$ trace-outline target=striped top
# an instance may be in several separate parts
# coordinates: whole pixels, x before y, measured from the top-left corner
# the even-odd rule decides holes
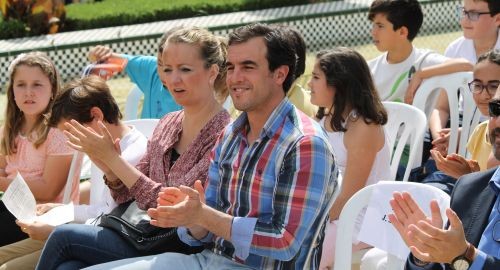
[[[254,268],[263,269],[293,269],[316,268],[317,261],[313,260],[313,265],[309,267],[303,266],[316,228],[321,225],[319,219],[325,208],[336,184],[336,175],[334,176],[334,160],[331,148],[321,127],[313,120],[297,109],[285,98],[272,113],[261,131],[259,138],[249,145],[246,136],[248,122],[246,113],[242,114],[236,121],[228,126],[212,152],[206,195],[207,204],[222,212],[234,216],[231,234],[232,238],[230,242],[216,236],[205,238],[215,242],[214,252]],[[312,256],[317,255],[320,245]],[[185,235],[180,235],[183,240]]]

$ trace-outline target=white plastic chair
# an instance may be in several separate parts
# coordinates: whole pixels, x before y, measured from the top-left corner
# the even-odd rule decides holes
[[[414,99],[413,105],[418,108],[424,111],[428,120],[434,108],[441,90],[445,90],[447,94],[450,111],[450,133],[448,149],[448,154],[457,153],[465,157],[469,156],[466,146],[470,135],[479,122],[480,114],[476,106],[471,92],[469,91],[467,83],[473,80],[472,72],[459,72],[435,77],[424,80],[417,92]],[[463,100],[463,114],[461,130],[459,139],[459,106],[461,97]]]
[[[328,216],[330,210],[339,194],[340,194],[342,183],[342,177],[338,171],[338,167],[336,165],[334,173],[337,175],[337,185],[326,207],[324,212],[321,214],[320,221],[313,237],[307,256],[304,266],[305,268],[311,265],[310,264],[310,263],[313,250],[317,245],[317,239],[320,233],[324,223],[325,223]]]
[[[152,135],[159,121],[159,119],[135,119],[133,120],[128,120],[124,121],[125,124],[134,126],[149,139]]]
[[[358,215],[364,208],[368,207],[373,191],[383,185],[392,190],[387,196],[391,196],[392,192],[397,191],[407,191],[414,195],[414,190],[420,190],[425,194],[440,194],[441,201],[445,202],[440,204],[441,215],[445,218],[444,211],[449,205],[449,195],[435,187],[419,183],[395,181],[383,181],[376,184],[365,187],[353,195],[344,206],[339,217],[337,232],[336,246],[335,257],[334,270],[346,270],[351,269],[352,263],[352,252],[351,248],[355,223]],[[394,255],[388,254],[386,270],[403,270],[404,262]],[[413,196],[417,203],[422,209],[426,209],[429,205],[430,201],[420,201],[417,196]],[[392,232],[396,238],[400,237],[397,231],[393,228]],[[381,233],[374,230],[374,234]],[[447,222],[443,220],[443,225]],[[389,199],[386,204],[389,205]],[[387,193],[386,189],[383,190]]]
[[[72,193],[74,185],[78,185],[79,184],[79,180],[80,172],[82,167],[82,163],[84,154],[82,152],[76,151],[75,151],[73,155],[64,190],[62,203],[67,204],[71,202]]]
[[[407,181],[409,177],[411,170],[421,165],[421,146],[427,125],[427,121],[423,112],[415,107],[407,104],[396,102],[389,102],[387,101],[382,103],[388,112],[388,121],[385,127],[385,131],[389,133],[391,140],[389,147],[391,151],[391,180],[395,180],[397,171],[403,151],[406,145],[410,145],[410,153],[404,176],[403,181]]]
[[[143,93],[138,86],[134,84],[127,97],[125,105],[124,116],[124,120],[130,120],[137,119],[138,117],[138,109],[140,101],[143,96]]]

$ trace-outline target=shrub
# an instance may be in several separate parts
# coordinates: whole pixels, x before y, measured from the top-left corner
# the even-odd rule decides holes
[[[67,14],[67,19],[63,31],[71,31],[143,23],[176,19],[232,12],[244,10],[254,10],[318,2],[317,0],[226,0],[212,1],[192,0],[170,1],[166,4],[164,0],[147,0],[143,1],[121,0],[109,0],[90,4],[75,4],[66,6]]]
[[[24,23],[20,21],[16,20],[9,20],[7,21],[0,21],[0,39],[7,39],[23,37],[27,36],[29,32],[28,31]]]

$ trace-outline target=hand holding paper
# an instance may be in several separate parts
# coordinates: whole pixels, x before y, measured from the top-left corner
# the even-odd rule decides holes
[[[60,225],[74,220],[74,212],[73,205],[70,204],[54,208],[41,216],[37,216],[36,211],[36,201],[28,186],[20,174],[18,173],[15,179],[10,184],[3,196],[2,199],[7,209],[19,220],[26,223],[31,223],[37,221],[45,223],[54,226]]]

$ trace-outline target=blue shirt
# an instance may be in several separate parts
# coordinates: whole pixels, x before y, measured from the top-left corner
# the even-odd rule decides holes
[[[214,149],[209,169],[208,184],[205,192],[207,204],[216,209],[234,217],[231,232],[231,242],[210,234],[201,241],[215,242],[214,252],[256,269],[315,269],[315,262],[308,266],[304,265],[315,230],[319,226],[320,216],[324,212],[336,184],[336,179],[333,153],[324,132],[318,123],[298,110],[285,98],[269,117],[257,139],[251,145],[246,139],[248,120],[245,112],[227,128]],[[196,244],[196,240],[189,237],[184,229],[178,228],[179,237],[188,244]],[[318,255],[320,244],[313,250],[313,257]]]
[[[160,80],[157,69],[157,58],[150,56],[134,56],[123,54],[121,56],[128,60],[125,70],[133,83],[135,83],[144,94],[143,108],[142,109],[141,118],[154,118],[158,119],[170,112],[181,110],[181,106],[177,104],[168,90]]]
[[[495,172],[492,178],[489,183],[489,185],[495,192],[497,196],[495,202],[488,220],[488,223],[481,237],[480,241],[478,245],[478,253],[473,263],[470,268],[470,270],[478,270],[483,269],[484,264],[486,260],[487,255],[494,256],[492,257],[500,258],[500,244],[497,237],[497,240],[493,239],[494,233],[496,236],[500,235],[500,224],[496,224],[500,222],[500,208],[499,210],[500,198],[499,194],[500,192],[500,166]],[[495,232],[492,231],[495,229]]]

